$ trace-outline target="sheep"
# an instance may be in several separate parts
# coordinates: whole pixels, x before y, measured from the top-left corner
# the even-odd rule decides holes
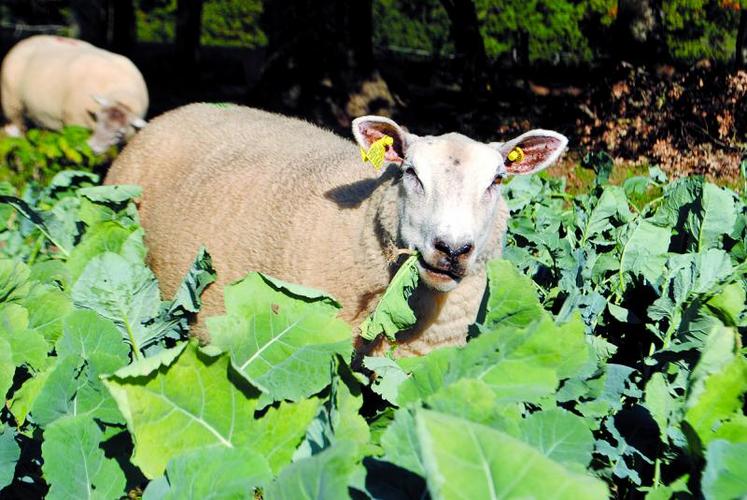
[[[106,177],[105,184],[139,184],[143,189],[139,212],[146,234],[150,262],[167,295],[173,294],[200,245],[207,245],[218,274],[218,281],[206,290],[197,329],[202,341],[210,341],[201,317],[223,313],[223,287],[253,270],[328,292],[342,304],[341,317],[356,326],[372,311],[396,270],[394,265],[399,248],[419,251],[418,269],[421,281],[410,299],[418,319],[415,327],[398,335],[396,356],[422,355],[440,346],[465,344],[468,326],[474,322],[487,284],[485,262],[501,254],[509,213],[501,192],[501,182],[507,175],[535,173],[553,163],[565,148],[568,139],[555,131],[533,130],[504,143],[483,144],[458,133],[420,137],[409,133],[389,118],[366,116],[355,119],[352,125],[355,141],[365,150],[385,135],[393,139],[385,154],[386,167],[378,175],[370,165],[363,164],[355,144],[304,121],[241,106],[222,107],[204,103],[185,106],[157,117],[123,149]],[[390,347],[386,341],[370,343],[356,338],[358,352],[381,353]]]
[[[98,154],[123,141],[145,125],[144,117],[148,106],[148,92],[142,75],[132,62],[125,57],[103,50],[83,41],[58,36],[38,35],[20,41],[9,52],[3,61],[0,71],[0,94],[3,112],[10,123],[4,128],[9,135],[16,136],[23,135],[25,118],[36,125],[56,131],[67,125],[81,125],[92,129],[93,133],[88,142],[93,151]]]

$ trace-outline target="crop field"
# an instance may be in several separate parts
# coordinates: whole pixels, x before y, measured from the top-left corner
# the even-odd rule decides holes
[[[352,327],[336,317],[340,306],[322,292],[252,272],[225,290],[226,315],[207,319],[212,342],[204,347],[189,337],[189,320],[200,307],[200,294],[215,278],[208,245],[197,254],[175,297],[164,297],[147,262],[147,250],[134,201],[141,192],[137,186],[99,186],[98,161],[85,147],[85,134],[69,129],[61,133],[29,133],[28,140],[0,139],[4,173],[0,188],[0,383],[6,403],[0,414],[0,495],[16,498],[211,498],[318,499],[493,498],[740,498],[747,495],[747,360],[745,356],[747,245],[747,206],[743,194],[693,176],[670,180],[659,168],[610,184],[611,163],[604,154],[588,159],[595,175],[583,193],[568,194],[564,179],[549,176],[517,177],[503,188],[512,214],[504,258],[489,263],[489,287],[479,319],[465,348],[442,348],[419,358],[369,357],[353,364]],[[382,308],[402,308],[408,283],[400,283]]]

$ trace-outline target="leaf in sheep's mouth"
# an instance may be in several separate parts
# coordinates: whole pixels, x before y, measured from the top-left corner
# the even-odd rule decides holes
[[[418,261],[422,268],[428,272],[442,277],[447,277],[456,281],[460,281],[463,276],[455,272],[452,268],[448,269],[443,269],[433,266],[426,262],[422,255],[419,255]]]

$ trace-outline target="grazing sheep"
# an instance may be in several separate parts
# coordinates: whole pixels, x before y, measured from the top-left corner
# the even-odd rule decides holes
[[[88,142],[94,152],[101,153],[111,146],[122,142],[146,123],[143,119],[148,107],[148,93],[142,74],[129,59],[93,46],[80,40],[56,36],[38,35],[22,40],[11,49],[3,61],[0,71],[0,93],[3,111],[9,122],[5,129],[11,136],[24,133],[24,118],[43,128],[58,130],[65,125],[81,125],[92,129],[93,133]]]
[[[140,184],[143,188],[140,213],[152,266],[168,295],[173,294],[201,244],[207,245],[218,273],[218,282],[205,291],[202,316],[220,314],[223,310],[222,287],[254,270],[329,292],[343,304],[342,317],[356,325],[373,309],[394,272],[397,248],[418,249],[421,281],[411,298],[418,320],[414,328],[399,335],[396,356],[424,354],[439,346],[464,344],[468,327],[475,319],[486,285],[485,261],[500,255],[509,213],[501,194],[501,182],[507,175],[534,173],[557,160],[568,140],[554,131],[533,130],[505,143],[484,144],[457,133],[420,137],[406,132],[390,119],[368,115],[353,121],[353,133],[360,146],[366,149],[384,134],[394,138],[386,153],[387,166],[379,175],[362,160],[355,144],[306,122],[240,106],[221,107],[209,104],[192,104],[158,117],[123,150],[108,174],[106,184]],[[359,341],[358,350],[382,352],[385,342],[372,346]],[[518,145],[523,151],[521,159],[509,154]]]

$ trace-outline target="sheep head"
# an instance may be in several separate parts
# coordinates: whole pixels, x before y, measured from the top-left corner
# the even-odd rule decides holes
[[[96,154],[104,153],[110,146],[123,143],[125,139],[146,125],[146,121],[134,113],[127,105],[98,96],[92,96],[93,100],[100,106],[96,112],[89,112],[94,122],[93,133],[87,143]]]
[[[420,253],[419,272],[424,283],[435,290],[446,292],[453,290],[464,277],[474,272],[479,265],[494,255],[506,226],[507,211],[501,194],[502,182],[507,176],[533,174],[554,163],[567,145],[567,138],[557,132],[545,130],[533,130],[504,143],[482,143],[457,133],[421,137],[408,133],[392,120],[382,117],[366,116],[355,119],[352,126],[357,143],[366,151],[375,142],[386,135],[394,139],[386,147],[384,160],[400,169],[398,243]]]

